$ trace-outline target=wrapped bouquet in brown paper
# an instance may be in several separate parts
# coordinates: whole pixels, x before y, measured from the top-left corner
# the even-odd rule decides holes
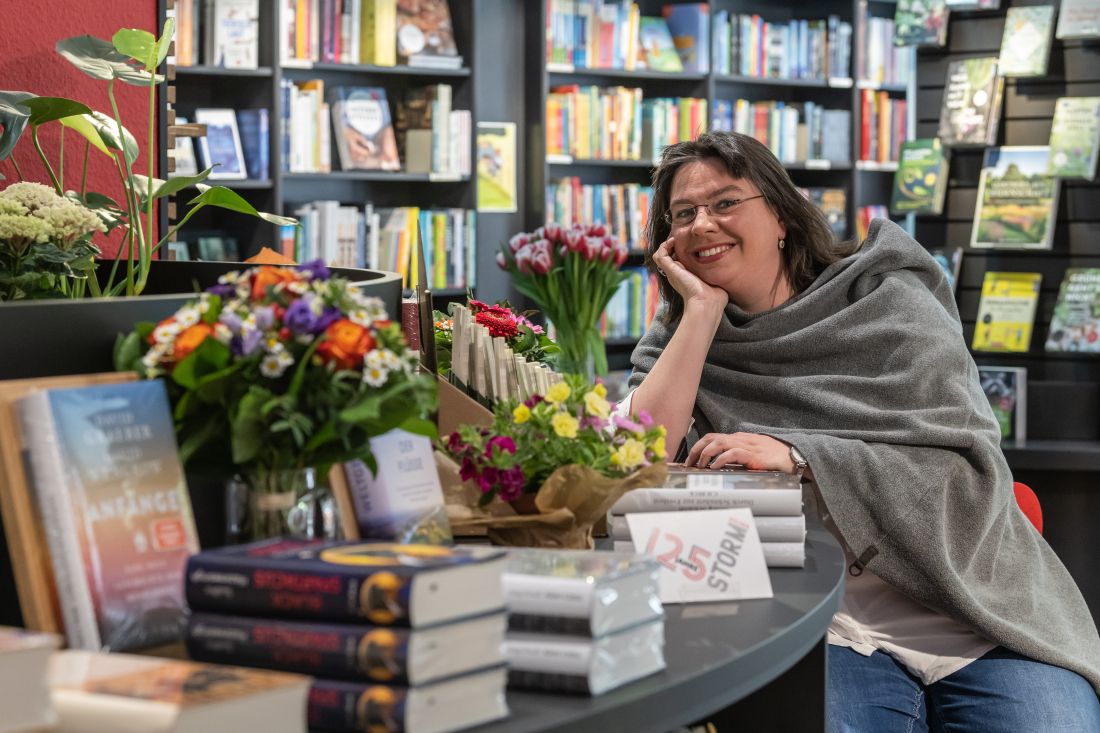
[[[522,403],[507,400],[496,406],[493,424],[488,428],[464,425],[447,438],[438,462],[450,520],[456,534],[476,533],[483,528],[493,542],[501,545],[593,549],[593,527],[622,494],[634,488],[661,486],[666,478],[664,427],[655,425],[644,412],[630,418],[612,416],[602,384],[590,385],[581,377],[567,375],[564,381]]]

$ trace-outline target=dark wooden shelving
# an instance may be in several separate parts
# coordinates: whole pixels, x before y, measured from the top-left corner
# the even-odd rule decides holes
[[[552,78],[557,76],[572,77],[576,76],[599,77],[632,80],[640,80],[703,81],[709,75],[701,73],[677,72],[667,72],[644,70],[607,69],[598,68],[576,67],[571,70],[567,70],[548,65],[547,71]]]
[[[196,66],[176,66],[175,70],[176,76],[215,76],[238,77],[271,77],[274,73],[272,67],[265,66],[253,69],[228,68],[200,65]]]
[[[412,67],[402,65],[392,66],[382,66],[366,64],[349,64],[325,62],[313,62],[310,66],[285,65],[281,67],[284,75],[315,72],[319,71],[355,74],[373,74],[407,76],[462,77],[468,77],[472,75],[470,67],[463,67],[455,69]]]
[[[318,180],[376,181],[452,183],[470,182],[471,176],[449,177],[435,177],[431,174],[425,173],[411,173],[399,171],[390,171],[354,170],[352,171],[334,171],[327,173],[308,173],[286,172],[280,173],[283,180],[301,181]]]

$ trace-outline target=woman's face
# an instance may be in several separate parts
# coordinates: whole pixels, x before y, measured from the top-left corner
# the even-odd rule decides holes
[[[781,251],[777,243],[786,236],[786,228],[763,199],[758,188],[749,181],[731,177],[721,159],[712,158],[685,164],[676,173],[672,181],[670,207],[673,216],[672,233],[676,258],[692,273],[708,284],[724,289],[729,293],[731,301],[748,313],[771,308],[782,269]],[[709,209],[698,205],[696,217],[689,224],[678,220],[676,214],[690,205],[709,204]],[[730,201],[748,199],[730,208]]]

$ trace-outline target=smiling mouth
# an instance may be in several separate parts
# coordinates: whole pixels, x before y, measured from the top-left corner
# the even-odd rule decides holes
[[[693,254],[695,258],[700,260],[710,258],[725,253],[733,248],[733,244],[722,244],[701,250],[697,250]]]

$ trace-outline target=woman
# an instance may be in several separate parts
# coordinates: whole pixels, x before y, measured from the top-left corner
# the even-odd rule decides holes
[[[811,480],[819,517],[844,546],[849,565],[844,601],[829,628],[828,730],[861,733],[922,730],[1011,731],[1100,731],[1100,642],[1089,610],[1066,570],[1015,504],[1011,475],[999,447],[999,432],[964,342],[955,303],[942,270],[925,250],[889,221],[874,221],[864,245],[835,245],[823,215],[799,193],[774,155],[750,136],[706,132],[698,140],[668,147],[655,177],[649,241],[658,244],[649,257],[660,284],[663,308],[634,353],[630,411],[646,410],[667,429],[670,447],[684,440],[688,464],[798,471]]]

